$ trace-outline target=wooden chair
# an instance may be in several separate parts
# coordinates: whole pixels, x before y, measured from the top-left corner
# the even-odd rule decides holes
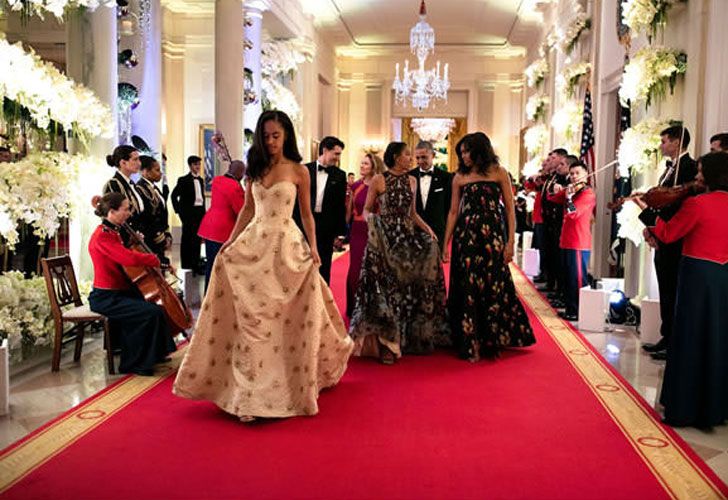
[[[107,354],[108,368],[110,374],[115,374],[113,352],[110,340],[110,333],[108,320],[105,316],[91,311],[88,305],[84,305],[80,296],[71,260],[67,254],[59,257],[41,259],[41,265],[48,292],[55,325],[53,344],[52,371],[59,371],[62,346],[65,342],[75,341],[74,361],[79,362],[82,350],[85,328],[95,323],[101,323],[104,333],[104,348]],[[72,327],[64,332],[65,323],[73,323]],[[73,308],[63,309],[65,306],[73,304]]]

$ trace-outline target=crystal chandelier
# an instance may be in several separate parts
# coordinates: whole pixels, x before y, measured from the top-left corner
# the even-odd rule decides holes
[[[421,139],[435,143],[442,141],[447,137],[455,125],[455,119],[425,118],[414,118],[411,122],[412,129],[418,134]]]
[[[403,76],[400,80],[400,64],[396,63],[396,74],[393,86],[396,102],[403,104],[410,98],[412,106],[421,111],[428,107],[431,99],[447,100],[447,92],[450,86],[448,75],[448,64],[444,64],[444,73],[441,77],[441,66],[438,60],[434,69],[425,70],[425,62],[430,52],[434,53],[435,37],[434,30],[426,21],[426,12],[425,1],[422,0],[420,7],[420,21],[410,30],[410,46],[412,53],[417,55],[418,63],[418,68],[414,70],[409,70],[409,61],[405,59]]]

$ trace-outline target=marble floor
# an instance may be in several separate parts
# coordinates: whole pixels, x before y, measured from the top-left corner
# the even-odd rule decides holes
[[[0,417],[0,449],[6,447],[119,379],[121,375],[111,376],[107,374],[105,357],[100,335],[96,332],[85,343],[81,363],[74,363],[72,359],[72,349],[66,348],[59,373],[50,373],[50,354],[46,360],[41,358],[36,366],[29,367],[11,377],[10,414]],[[611,365],[654,407],[657,401],[665,362],[657,362],[641,351],[638,336],[633,328],[616,325],[613,331],[601,333],[585,333],[586,337]],[[679,433],[695,451],[718,475],[723,481],[728,482],[728,426],[721,426],[708,431],[691,428],[677,429]]]

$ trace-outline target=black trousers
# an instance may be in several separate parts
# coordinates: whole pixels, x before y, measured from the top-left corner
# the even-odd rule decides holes
[[[321,259],[321,264],[319,271],[327,284],[330,284],[330,278],[333,249],[333,243],[336,237],[327,227],[327,225],[323,221],[325,215],[318,213],[313,213],[316,229],[317,250]]]
[[[544,238],[543,239],[543,245],[545,264],[541,269],[545,269],[548,286],[551,289],[563,293],[564,275],[561,263],[561,250],[560,245],[561,225],[561,221],[545,221],[543,227]]]
[[[660,243],[658,248],[655,252],[654,261],[660,299],[660,305],[661,325],[660,332],[663,338],[667,341],[672,337],[678,281],[679,268],[682,251],[682,241],[669,244]]]
[[[180,245],[180,252],[181,268],[186,269],[199,270],[202,240],[197,234],[203,217],[205,213],[204,208],[198,206],[199,210],[196,209],[182,219],[182,229]]]
[[[177,349],[170,334],[168,324],[163,310],[160,306],[145,301],[137,290],[108,290],[94,288],[89,296],[90,309],[109,318],[112,334],[112,342],[121,346],[121,360],[119,368],[121,373],[130,373],[152,369],[155,364],[161,361],[171,352]]]

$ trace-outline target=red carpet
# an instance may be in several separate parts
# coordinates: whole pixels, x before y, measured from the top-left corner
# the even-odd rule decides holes
[[[369,360],[354,359],[340,385],[321,395],[319,416],[243,425],[208,403],[178,399],[171,394],[172,377],[168,377],[113,413],[108,411],[105,420],[54,453],[52,440],[43,438],[48,429],[99,416],[101,400],[123,390],[135,377],[75,410],[22,444],[4,451],[0,459],[3,498],[99,499],[230,498],[605,498],[726,497],[728,490],[672,432],[659,426],[641,401],[629,408],[634,418],[618,421],[613,410],[598,397],[585,374],[580,373],[534,313],[529,311],[539,343],[532,348],[507,353],[500,360],[472,365],[444,353],[426,357],[408,357],[388,368]],[[629,439],[631,424],[644,417],[664,434]],[[334,263],[333,280],[336,296],[343,299],[347,256]],[[23,464],[20,453],[41,463],[17,480],[12,478]],[[621,380],[616,376],[611,387],[623,388]],[[578,335],[563,327],[563,335]],[[588,356],[587,348],[573,355]],[[55,454],[42,464],[44,454]],[[625,389],[625,397],[634,399],[633,394]],[[651,452],[664,454],[651,459]]]

